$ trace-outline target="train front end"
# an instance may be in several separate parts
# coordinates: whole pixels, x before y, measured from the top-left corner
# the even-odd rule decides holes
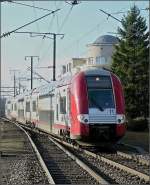
[[[92,142],[103,143],[115,143],[124,136],[125,132],[125,106],[123,92],[121,83],[117,76],[109,71],[97,68],[93,69],[89,69],[79,73],[73,78],[71,88],[71,109],[70,113],[71,121],[71,138],[76,140]]]

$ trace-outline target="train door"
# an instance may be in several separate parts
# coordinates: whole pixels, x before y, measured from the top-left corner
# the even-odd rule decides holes
[[[36,126],[38,126],[39,120],[39,94],[37,94],[37,98],[36,111],[36,117],[37,119]]]
[[[61,125],[63,125],[64,130],[67,130],[68,128],[69,119],[68,114],[68,103],[67,99],[68,100],[67,92],[67,88],[66,86],[61,88],[60,89],[59,105],[59,119],[60,117],[59,121]]]
[[[20,122],[24,122],[24,99],[22,98],[21,97],[18,101],[18,119]]]
[[[70,89],[68,86],[67,91],[67,103],[66,107],[67,106],[66,113],[67,115],[66,116],[68,121],[68,125],[70,128],[71,124],[70,111],[71,107],[70,96]]]
[[[35,125],[36,124],[38,119],[37,110],[37,99],[38,99],[36,94],[33,94],[31,98],[31,122]]]
[[[47,132],[50,132],[50,95],[48,94],[42,94],[44,95],[39,95],[38,106],[38,112],[39,116],[38,127],[43,130]]]
[[[31,99],[29,95],[28,97],[26,97],[25,107],[26,117],[26,122],[31,122],[31,106],[30,99]]]

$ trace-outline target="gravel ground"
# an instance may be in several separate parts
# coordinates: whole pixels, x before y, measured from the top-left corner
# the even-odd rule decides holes
[[[146,160],[150,162],[150,155],[148,154],[144,154],[142,155],[136,155],[137,158]]]
[[[132,175],[116,167],[115,168],[108,164],[107,164],[100,160],[86,154],[82,152],[78,151],[74,151],[76,155],[82,159],[86,162],[87,162],[96,169],[98,173],[102,174],[105,177],[109,177],[107,178],[111,179],[111,183],[116,184],[144,184],[145,182],[144,180],[139,178],[138,176],[134,175]]]
[[[28,140],[26,135],[17,127],[14,124],[7,122],[0,121],[0,185],[47,185],[49,184],[46,177],[44,172],[36,156],[33,151],[32,147]]]
[[[140,164],[139,162],[134,160],[135,159],[128,159],[117,154],[104,154],[98,153],[99,155],[107,158],[116,162],[120,164],[122,164],[129,167],[130,168],[131,168],[145,174],[149,175],[149,166]],[[133,154],[132,154],[133,157],[136,157],[136,153],[135,155]]]
[[[38,185],[42,184],[44,185],[49,184],[45,177],[45,176],[41,167],[37,161],[37,159],[31,154],[25,155],[20,154],[19,156],[13,157],[12,156],[6,157],[1,157],[1,161],[0,163],[1,167],[4,167],[1,170],[1,177],[0,184],[3,185],[11,185],[9,184],[18,185],[31,185],[35,184]]]

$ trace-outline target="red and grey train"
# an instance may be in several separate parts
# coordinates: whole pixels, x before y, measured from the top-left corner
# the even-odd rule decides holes
[[[97,67],[92,67],[90,68],[84,69],[73,75],[69,74],[64,75],[59,81],[53,82],[49,85],[36,88],[31,91],[17,96],[13,99],[8,99],[6,105],[6,117],[16,120],[25,124],[30,124],[33,126],[46,132],[65,137],[68,137],[73,140],[86,142],[87,143],[115,143],[124,136],[125,132],[125,106],[122,86],[120,81],[118,77],[110,71],[108,70]]]

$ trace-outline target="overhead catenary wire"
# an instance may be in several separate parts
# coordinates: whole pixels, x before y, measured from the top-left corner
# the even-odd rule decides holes
[[[52,47],[52,41],[48,46],[45,51],[42,52],[42,56],[40,53],[39,57],[40,55],[40,61],[43,61],[46,57],[48,54],[49,49],[50,51],[50,47]],[[53,28],[55,18],[56,18],[55,14],[53,14],[53,16],[49,24],[48,31]],[[62,5],[63,1],[59,2],[59,4],[56,9],[59,7],[59,9],[63,9],[64,5]],[[45,39],[42,39],[42,41],[41,46],[44,42],[45,44]]]
[[[57,23],[57,31],[58,33],[59,25],[59,21],[58,14],[56,15]],[[56,10],[58,7],[56,3],[58,2],[54,1],[55,6]]]
[[[74,5],[71,5],[71,7],[65,17],[62,23],[59,28],[58,33],[60,33],[60,32],[67,21],[69,17],[69,15],[70,15]],[[50,48],[52,43],[50,43],[47,49],[43,54],[41,57],[41,61],[42,59],[43,61],[48,54],[48,52]],[[56,4],[55,5],[56,7]],[[58,27],[58,24],[57,25]]]
[[[102,20],[91,29],[82,35],[77,39],[73,40],[69,45],[61,50],[61,53],[63,53],[63,51],[67,51],[71,49],[73,46],[74,48],[75,43],[76,43],[80,44],[78,43],[90,34],[96,31],[96,27],[97,28],[101,25],[103,25],[101,24],[105,21],[103,20]],[[101,30],[101,32],[103,28],[102,26]]]
[[[128,13],[128,9],[127,11],[122,11],[114,12],[110,13],[115,15],[116,13],[116,15],[119,14]],[[149,9],[149,7],[140,9],[138,10],[143,11],[145,10],[148,11]]]
[[[5,33],[3,33],[0,37],[0,38],[5,37],[11,34],[12,33],[16,32],[16,31],[21,29],[31,24],[44,18],[50,15],[55,13],[56,12],[60,10],[61,9],[56,9],[58,10],[55,10],[41,17],[26,24],[24,24],[24,25],[17,28],[9,32]]]
[[[35,52],[35,56],[38,52],[38,54],[40,58],[40,62],[42,57],[43,59],[43,55],[41,56],[42,49],[45,47],[43,47],[45,43],[45,39],[44,35],[41,39],[41,40],[40,44],[36,47]],[[55,14],[54,13],[51,19],[49,25],[48,30],[49,32],[51,28],[52,30],[53,23],[55,18]],[[37,67],[39,64],[38,62]],[[45,53],[44,52],[44,54],[45,54]]]
[[[35,18],[36,20],[37,18],[37,13],[35,7],[35,3],[36,2],[32,1],[33,5],[33,11]],[[37,31],[40,32],[40,28],[38,22],[36,22]]]
[[[33,70],[33,73],[48,83],[50,83],[50,81],[49,81],[41,75]],[[31,67],[27,67],[27,70],[31,71]]]
[[[38,36],[41,35],[42,36],[46,35],[50,35],[54,36],[52,38],[48,37],[53,40],[53,81],[57,80],[56,79],[56,40],[57,36],[61,36],[62,39],[64,36],[64,34],[56,33],[44,33],[30,32],[14,32],[16,33],[20,33],[23,34],[21,33],[25,34],[23,33],[32,34],[37,34]],[[32,61],[33,61],[33,57],[37,57],[35,56],[28,56],[32,58],[31,59],[31,66],[33,62]],[[32,66],[31,68],[31,77],[32,75]],[[32,80],[31,82],[31,90],[32,88]],[[27,55],[26,57],[28,57]]]
[[[61,25],[60,26],[59,30],[58,31],[59,34],[65,24],[69,16],[70,15],[73,8],[73,7],[72,5],[65,17]],[[47,49],[43,54],[41,57],[41,60],[44,60],[47,55],[52,43],[50,43]]]
[[[73,8],[73,5],[72,5],[65,17],[61,25],[60,26],[58,33],[60,32],[67,21],[69,17],[69,15],[70,15]]]
[[[30,5],[28,4],[21,3],[19,2],[15,2],[11,0],[6,1],[8,2],[20,5],[32,8],[35,8],[40,10],[47,11],[51,12],[52,10],[39,7]]]
[[[131,29],[136,31],[136,33],[134,33],[129,36],[125,36],[126,40],[127,39],[133,38],[132,37],[137,35],[138,33],[139,35],[139,30],[137,30],[137,27],[136,29],[134,24],[130,26],[130,30]],[[119,20],[115,17],[110,14],[109,15],[109,16],[122,23],[123,22]],[[148,8],[140,9],[139,8],[139,12],[141,10],[150,10],[149,6]],[[119,13],[126,13],[131,11],[125,11],[123,12],[118,12]],[[99,10],[106,14],[108,14],[108,13],[102,10]],[[121,36],[119,33],[114,33],[120,35]],[[116,13],[117,13],[117,12],[116,12]]]
[[[117,18],[113,16],[111,15],[113,14],[108,13],[105,11],[101,9],[99,9],[100,11],[109,16],[108,17],[107,19],[110,17],[116,20],[121,23],[121,22],[122,21]]]
[[[51,45],[52,47],[52,42],[50,43],[48,48],[47,48],[45,52],[44,51],[42,55],[41,56],[41,51],[42,46],[45,42],[45,41],[46,40],[44,36],[42,39],[41,46],[40,44],[41,47],[39,47],[40,49],[40,54],[39,55],[41,59],[39,60],[42,61],[45,55],[48,51],[50,48]],[[49,25],[49,29],[48,29],[49,31],[51,27],[52,30],[53,23],[55,18],[55,14],[54,14],[52,19],[51,20],[50,24]]]

